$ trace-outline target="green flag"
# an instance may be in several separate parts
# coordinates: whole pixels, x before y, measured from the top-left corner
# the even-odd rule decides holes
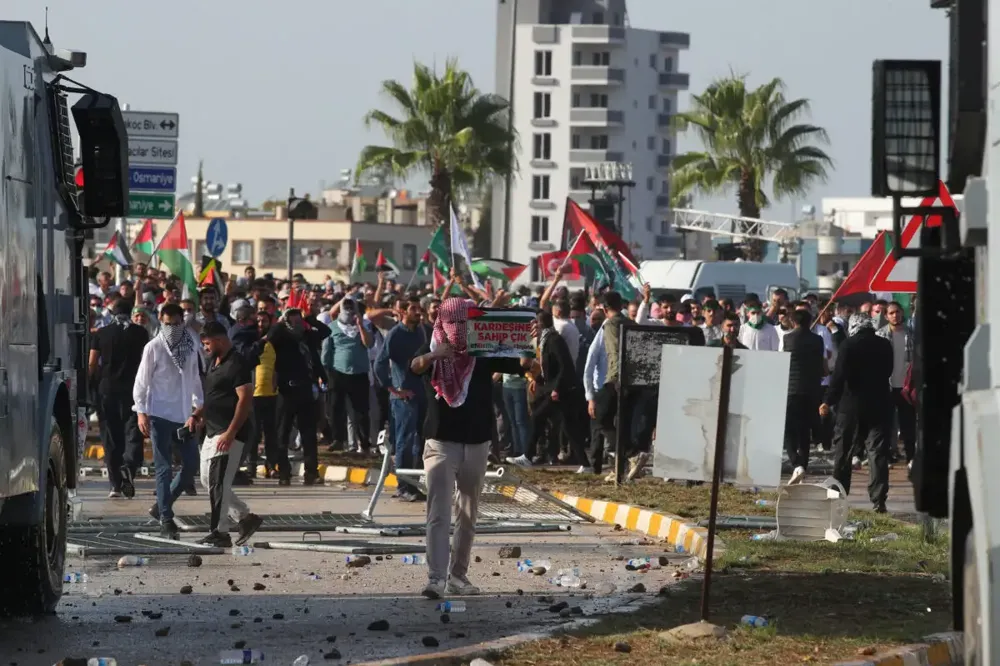
[[[452,260],[450,251],[444,235],[444,224],[437,227],[430,240],[428,249],[430,253],[436,257],[438,263],[442,265],[449,266],[452,264]]]

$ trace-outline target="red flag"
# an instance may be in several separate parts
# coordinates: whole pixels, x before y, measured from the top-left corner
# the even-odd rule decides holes
[[[830,300],[835,301],[840,298],[859,293],[869,293],[870,285],[874,276],[884,261],[887,254],[886,249],[885,236],[887,232],[881,230],[866,252],[861,257],[840,285]]]
[[[567,198],[565,209],[564,228],[569,228],[575,237],[585,230],[588,237],[597,249],[602,249],[602,246],[615,250],[634,264],[638,264],[629,247],[618,235],[602,226],[588,213],[581,208],[574,200]]]
[[[448,281],[446,277],[438,268],[437,264],[435,262],[433,265],[433,288],[435,292],[441,289],[446,285]]]
[[[568,252],[563,250],[539,254],[537,258],[542,279],[545,280],[550,280],[558,269],[562,268],[564,277],[571,279],[578,279],[581,274],[579,262],[569,256]]]

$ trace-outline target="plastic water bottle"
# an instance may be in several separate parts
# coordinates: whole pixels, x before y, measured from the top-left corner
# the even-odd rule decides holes
[[[526,572],[531,569],[533,565],[532,560],[529,559],[517,560],[517,568],[518,572]]]
[[[258,663],[264,660],[264,652],[257,650],[228,650],[219,652],[219,664],[251,664]]]
[[[770,506],[774,503],[772,501],[764,499],[757,499],[754,504],[757,506],[764,507]]]
[[[768,620],[764,617],[749,615],[744,615],[741,619],[741,624],[751,627],[756,628],[764,627],[768,625]]]
[[[630,566],[634,568],[651,567],[652,566],[652,562],[651,558],[647,557],[643,557],[641,558],[633,558],[626,561],[626,566]]]
[[[309,666],[310,662],[308,655],[301,655],[293,661],[292,666]]]
[[[254,553],[254,548],[250,546],[244,545],[242,546],[233,546],[232,551],[231,550],[233,556],[248,556]],[[233,662],[236,663],[244,663],[244,662]],[[248,663],[252,662],[245,662]]]
[[[89,582],[89,578],[86,573],[76,572],[65,573],[63,578],[64,588],[67,592],[87,593],[87,583]]]
[[[414,554],[412,555],[405,555],[401,558],[402,564],[417,565],[421,565],[426,564],[426,556],[419,554]]]
[[[466,604],[462,601],[447,601],[437,604],[436,609],[438,612],[445,613],[460,613],[466,611]]]
[[[117,564],[118,568],[123,568],[131,566],[144,566],[149,563],[149,558],[133,555],[127,555],[120,558]]]
[[[349,563],[361,560],[364,558],[370,561],[370,557],[363,555],[349,555],[345,557],[345,562]]]
[[[87,666],[117,666],[117,662],[114,658],[106,657],[98,657],[94,658],[89,658],[87,661]]]
[[[578,568],[561,569],[556,572],[554,577],[550,579],[550,583],[561,587],[572,588],[578,588],[582,585],[582,581],[579,576],[580,572]]]
[[[871,542],[886,542],[895,541],[899,539],[898,534],[892,532],[876,536],[875,536],[870,539]]]

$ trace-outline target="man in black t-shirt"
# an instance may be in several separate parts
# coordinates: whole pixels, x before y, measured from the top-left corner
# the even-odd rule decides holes
[[[801,481],[808,467],[811,427],[816,417],[817,407],[821,400],[821,382],[827,371],[824,340],[811,331],[812,315],[808,310],[796,309],[793,314],[794,327],[782,340],[783,349],[791,354],[788,387],[784,443],[793,471],[789,484]]]
[[[474,595],[480,592],[467,578],[478,510],[478,502],[487,467],[493,419],[492,394],[492,377],[494,373],[523,374],[524,369],[518,358],[472,358],[467,351],[467,324],[472,301],[460,298],[450,298],[441,305],[429,345],[424,346],[409,365],[415,374],[424,376],[428,404],[424,427],[425,445],[423,456],[427,489],[427,539],[428,583],[421,594],[435,600],[447,594]],[[458,513],[450,552],[451,558],[449,569],[449,535],[453,500]]]
[[[112,308],[112,322],[96,331],[89,357],[89,373],[92,381],[96,380],[101,419],[101,437],[104,450],[104,459],[111,487],[109,498],[119,498],[123,493],[129,498],[134,496],[134,475],[143,461],[142,441],[126,437],[130,419],[134,419],[132,391],[145,346],[150,339],[145,327],[134,324],[130,319],[132,302],[120,298]]]
[[[201,482],[209,492],[211,508],[210,533],[200,543],[217,547],[230,547],[232,543],[229,533],[230,519],[237,522],[239,534],[237,545],[245,544],[263,522],[233,491],[233,481],[251,430],[249,419],[253,402],[252,366],[234,348],[226,329],[220,322],[208,321],[201,330],[201,338],[204,350],[212,358],[203,381],[204,402],[202,407],[195,411],[195,417],[204,425],[205,437],[201,450]]]

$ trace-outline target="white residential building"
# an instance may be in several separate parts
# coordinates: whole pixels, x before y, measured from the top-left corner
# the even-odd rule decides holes
[[[511,96],[511,72],[514,80],[512,105],[515,128],[520,138],[519,173],[513,180],[510,195],[510,213],[507,217],[504,186],[494,188],[492,254],[526,264],[540,253],[560,248],[565,200],[569,196],[588,209],[593,192],[583,182],[587,164],[614,162],[632,164],[634,187],[626,188],[620,235],[645,259],[677,257],[681,239],[669,226],[669,166],[676,147],[676,135],[670,128],[671,115],[676,111],[678,92],[688,88],[689,75],[679,72],[679,51],[689,48],[690,36],[684,33],[639,29],[629,26],[625,0],[498,0],[497,45],[497,92],[506,97]],[[537,267],[533,264],[524,279],[538,279]]]
[[[893,198],[859,197],[822,198],[822,207],[823,219],[851,234],[857,234],[866,239],[874,239],[879,231],[893,231]],[[918,207],[921,203],[920,199],[905,198],[901,201],[904,207]],[[961,209],[963,199],[962,195],[954,195],[955,205]],[[904,228],[907,220],[903,219],[901,224]],[[939,201],[934,205],[940,205]]]

